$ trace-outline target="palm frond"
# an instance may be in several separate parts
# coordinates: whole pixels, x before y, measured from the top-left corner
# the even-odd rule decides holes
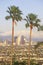
[[[10,11],[10,7],[8,7],[9,12]]]
[[[27,19],[23,19],[27,22],[29,21]]]
[[[11,14],[11,10],[9,6],[8,9],[6,12],[10,14]]]
[[[7,20],[11,18],[10,16],[6,16],[5,19]]]
[[[40,21],[40,19],[36,19],[36,23],[39,23]]]
[[[33,23],[33,26],[38,27],[41,25],[37,23]]]
[[[6,12],[10,13],[8,10]]]
[[[29,23],[26,23],[25,26],[27,29],[29,27]]]

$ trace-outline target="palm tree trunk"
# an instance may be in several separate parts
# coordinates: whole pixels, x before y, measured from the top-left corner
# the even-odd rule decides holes
[[[12,20],[12,46],[14,42],[14,20]]]
[[[13,49],[14,37],[14,18],[12,21],[12,41],[11,50],[11,54],[13,54]],[[13,62],[12,58],[13,60],[13,56],[11,56],[11,65],[12,65],[12,60]]]
[[[30,65],[30,53],[31,47],[31,43],[32,31],[32,25],[30,25],[30,36],[29,47],[29,58],[28,65]]]

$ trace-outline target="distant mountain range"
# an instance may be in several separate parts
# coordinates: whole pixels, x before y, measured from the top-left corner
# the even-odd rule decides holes
[[[12,40],[12,36],[0,36],[0,41],[8,40],[11,41]],[[32,38],[33,41],[43,41],[43,38]],[[25,38],[29,41],[29,37],[27,35]],[[18,36],[15,36],[14,38],[14,42],[15,41]],[[23,35],[21,36],[25,37]]]
[[[11,40],[11,36],[0,36],[0,41],[9,40]]]

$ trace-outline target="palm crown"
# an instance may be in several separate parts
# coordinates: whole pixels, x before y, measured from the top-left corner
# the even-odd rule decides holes
[[[25,23],[26,28],[30,26],[31,24],[32,26],[31,27],[32,29],[35,25],[35,27],[39,27],[40,25],[39,26],[40,19],[37,19],[37,15],[30,13],[32,14],[28,14],[24,20],[26,21],[26,25]]]
[[[18,7],[14,6],[11,6],[10,8],[9,6],[7,11],[9,14],[10,15],[5,17],[7,20],[11,18],[14,20],[18,21],[22,19],[22,15],[21,17],[22,12],[20,11]]]

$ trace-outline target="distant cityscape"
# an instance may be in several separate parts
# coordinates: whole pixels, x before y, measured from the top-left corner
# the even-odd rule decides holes
[[[7,40],[10,41],[12,40],[12,36],[0,36],[0,42],[3,41]],[[29,42],[29,36],[19,35],[20,36],[15,36],[14,39],[14,43],[18,37],[19,38],[22,39],[23,36],[23,40],[25,37]],[[43,38],[32,38],[32,41],[39,42],[37,41],[43,42]]]
[[[21,61],[26,60],[27,62],[29,55],[29,49],[28,51],[29,45],[29,41],[23,36],[19,37],[15,37],[13,45],[13,53],[11,53],[11,48],[12,50],[11,45],[11,41],[10,40],[6,40],[2,42],[0,42],[0,61],[3,61],[1,60],[8,62],[8,64],[11,60],[11,55],[14,54],[15,54],[16,60],[19,61]],[[31,44],[31,51],[30,49],[31,54],[30,52],[31,59],[35,59],[38,63],[39,61],[39,64],[43,64],[43,46],[42,45],[38,47],[36,51],[35,51],[34,47],[35,47],[36,44],[37,46],[37,42],[32,41]],[[38,55],[37,53],[38,51]],[[20,60],[18,60],[18,59],[19,59]]]

